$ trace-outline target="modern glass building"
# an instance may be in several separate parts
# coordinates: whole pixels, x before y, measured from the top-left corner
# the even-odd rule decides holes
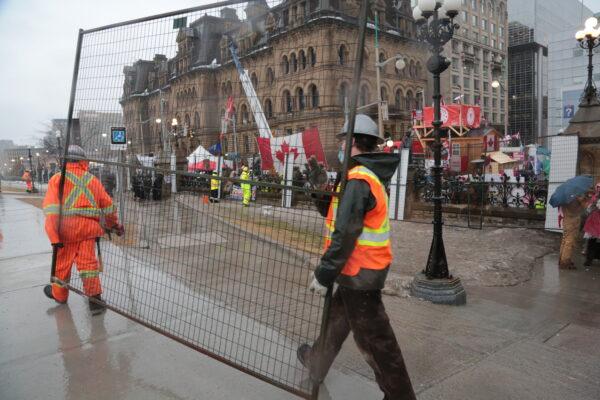
[[[588,63],[587,52],[580,48],[578,43],[575,39],[575,32],[583,27],[583,22],[579,26],[559,32],[551,36],[549,47],[549,99],[548,112],[549,116],[548,129],[550,135],[555,135],[568,126],[570,120],[578,110],[579,101],[587,80],[587,67]],[[594,62],[594,79],[596,86],[600,88],[600,48],[596,48]],[[592,15],[589,9],[586,18]]]
[[[557,30],[572,29],[572,38],[577,27],[583,26],[583,21],[591,15],[591,11],[582,5],[579,0],[509,0],[508,6],[509,24],[508,72],[509,112],[510,133],[520,133],[524,144],[536,143],[549,134],[548,126],[549,110],[549,71],[557,68],[552,63],[556,57],[551,54],[550,44]],[[572,46],[577,46],[576,40],[572,39]]]

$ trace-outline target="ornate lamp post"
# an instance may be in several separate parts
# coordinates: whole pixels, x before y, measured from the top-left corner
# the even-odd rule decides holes
[[[582,49],[588,50],[588,79],[580,103],[590,105],[600,103],[600,99],[598,91],[594,83],[593,76],[593,50],[600,45],[600,25],[598,25],[598,18],[592,17],[585,21],[585,29],[576,33],[576,37]]]
[[[427,69],[433,74],[434,128],[434,164],[432,171],[434,182],[434,202],[433,237],[426,267],[424,271],[416,276],[412,285],[412,292],[414,296],[442,304],[462,305],[466,303],[466,294],[459,278],[454,278],[449,272],[443,239],[442,200],[441,192],[442,180],[441,152],[442,146],[440,137],[442,124],[441,115],[441,101],[440,74],[447,70],[451,63],[447,58],[441,55],[444,45],[452,39],[455,30],[459,26],[453,22],[461,6],[461,0],[447,0],[443,1],[429,0],[419,0],[417,5],[413,10],[413,16],[416,21],[419,39],[429,44],[432,54],[427,63]]]

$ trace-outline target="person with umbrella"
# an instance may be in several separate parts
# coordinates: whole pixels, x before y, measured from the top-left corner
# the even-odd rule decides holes
[[[559,225],[562,220],[563,234],[559,256],[559,269],[575,269],[572,257],[581,224],[581,216],[584,209],[585,198],[587,193],[593,184],[593,179],[589,176],[578,176],[568,180],[557,188],[555,192],[550,199],[550,204],[554,207],[559,207]]]

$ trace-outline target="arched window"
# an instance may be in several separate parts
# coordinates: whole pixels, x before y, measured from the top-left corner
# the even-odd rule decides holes
[[[347,85],[344,81],[340,86],[338,94],[338,103],[341,108],[344,109],[346,105],[347,91]]]
[[[253,85],[255,89],[258,89],[258,79],[256,73],[252,73],[251,78],[252,85]]]
[[[293,107],[291,93],[287,90],[286,89],[283,93],[283,98],[282,96],[283,102],[283,112],[286,113],[292,113],[293,111]]]
[[[370,99],[368,87],[365,85],[361,88],[360,97],[360,105],[363,106],[368,104],[369,102],[369,97]]]
[[[338,51],[338,61],[340,65],[345,65],[348,60],[348,52],[345,45],[341,44]]]
[[[311,101],[311,108],[315,108],[319,107],[319,93],[317,88],[316,85],[312,84],[309,87],[309,94]]]
[[[269,86],[272,86],[274,82],[275,78],[275,76],[272,68],[269,67],[267,70],[267,81]]]
[[[380,92],[382,102],[383,101],[387,102],[388,100],[388,93],[386,88],[382,86]]]
[[[226,92],[227,90],[227,96],[232,96],[233,92],[232,88],[232,84],[231,81],[227,81],[227,87]]]
[[[228,96],[227,94],[227,90],[225,82],[224,81],[221,85],[221,89],[222,95],[224,98]]]
[[[249,115],[247,106],[244,103],[241,107],[241,121],[243,125],[245,125],[249,123]]]
[[[299,57],[300,65],[301,69],[305,69],[307,65],[307,59],[304,50],[301,50],[299,53]]]
[[[386,59],[386,57],[384,53],[382,52],[379,53],[379,59],[378,57],[379,63],[383,63]],[[381,67],[381,72],[384,73],[386,72],[386,66],[382,66],[384,67]]]
[[[406,96],[406,107],[409,111],[413,109],[414,104],[414,100],[412,91],[408,90]]]
[[[282,63],[282,70],[283,74],[288,74],[290,70],[290,68],[288,58],[287,56],[283,56]]]
[[[190,128],[191,127],[190,118],[189,114],[186,114],[184,118],[184,125],[186,128]]]
[[[308,56],[311,68],[312,67],[314,67],[316,65],[317,59],[315,51],[313,47],[309,47],[308,52]]]
[[[416,65],[416,77],[420,79],[424,78],[423,77],[423,73],[422,66],[420,62],[417,62]]]
[[[298,71],[298,61],[295,53],[292,53],[290,57],[291,71],[294,73]]]
[[[296,91],[296,95],[298,107],[300,111],[304,110],[305,108],[305,101],[304,92],[302,88],[297,88]]]
[[[409,64],[409,77],[413,78],[416,77],[415,70],[415,64],[413,60],[411,60]]]
[[[194,117],[194,127],[195,129],[199,129],[200,127],[200,116],[198,112],[195,112]]]
[[[401,89],[397,89],[395,93],[395,106],[400,110],[402,110],[404,107],[403,101],[404,97],[403,93]]]
[[[265,113],[267,118],[269,119],[273,117],[273,110],[272,103],[270,99],[267,99],[265,102]]]
[[[416,95],[415,105],[418,110],[422,109],[423,99],[423,93],[421,92],[417,92]]]

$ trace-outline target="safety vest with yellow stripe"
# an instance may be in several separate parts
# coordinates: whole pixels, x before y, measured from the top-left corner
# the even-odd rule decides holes
[[[376,201],[375,207],[366,213],[364,219],[364,226],[361,234],[357,240],[354,250],[342,270],[341,274],[350,277],[357,276],[362,269],[386,272],[392,260],[392,254],[390,240],[390,227],[388,213],[388,197],[384,186],[376,175],[365,166],[360,165],[351,169],[348,173],[348,180],[360,179],[368,183],[371,191]],[[326,219],[326,228],[325,251],[331,244],[331,238],[335,228],[335,219],[339,202],[338,197],[334,197],[331,201]]]
[[[72,216],[89,217],[100,217],[114,212],[114,205],[103,208],[99,207],[89,187],[89,185],[94,178],[91,173],[86,172],[80,177],[69,171],[67,171],[64,179],[72,184],[72,188],[69,193],[65,193],[66,197],[64,203],[62,211],[63,216],[68,217]],[[57,203],[51,203],[44,206],[44,212],[47,216],[52,215],[58,215],[60,211],[60,205]],[[87,203],[83,199],[87,200]]]
[[[211,179],[210,182],[210,190],[218,190],[220,185],[220,183],[218,179]],[[218,176],[218,174],[216,171],[212,173],[212,176]]]

